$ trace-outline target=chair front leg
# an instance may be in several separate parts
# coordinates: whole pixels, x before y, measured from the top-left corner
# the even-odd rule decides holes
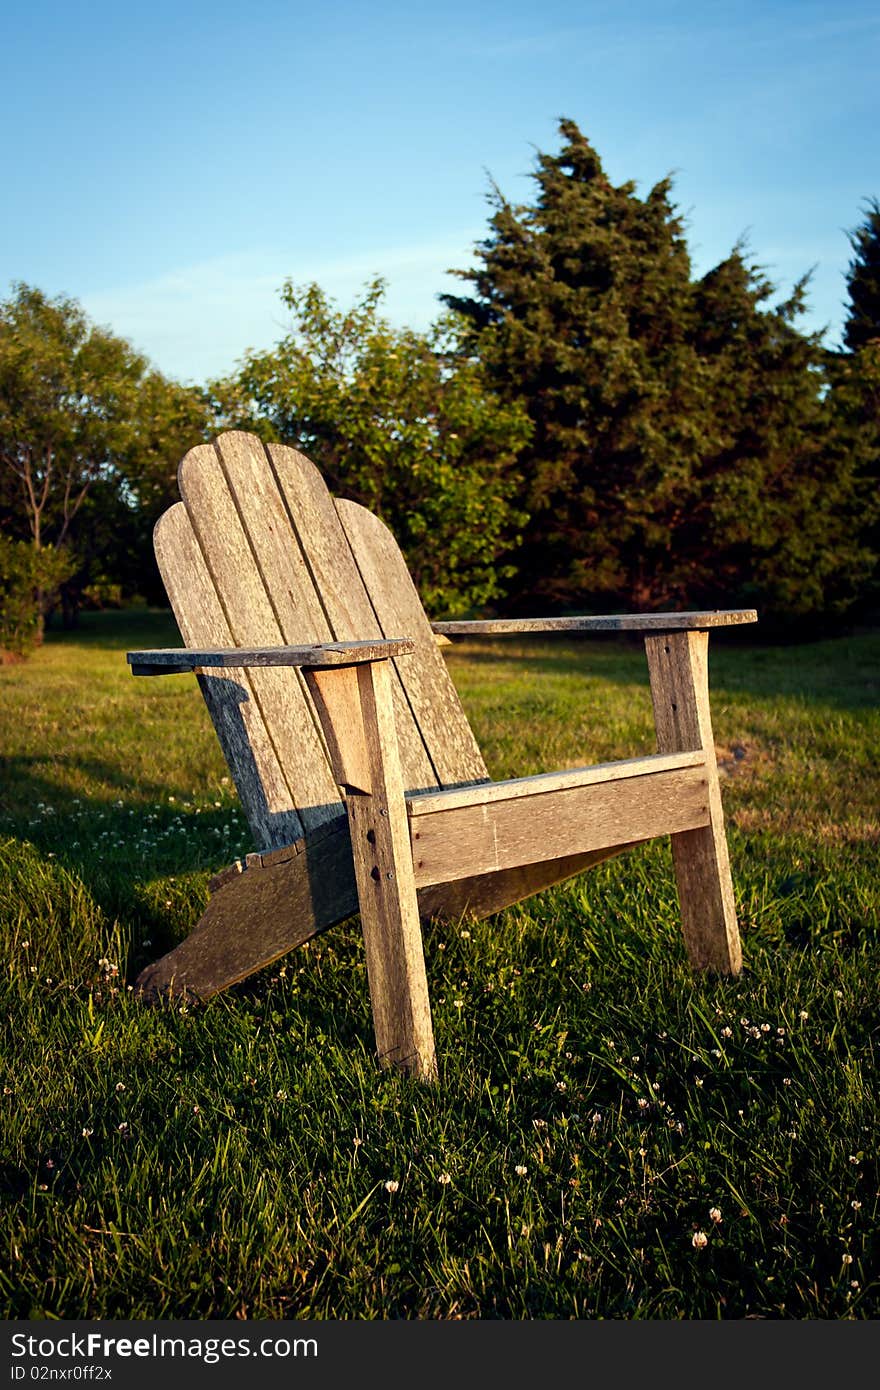
[[[393,710],[389,661],[382,660],[351,667],[305,672],[327,739],[335,774],[344,791],[351,839],[377,1048],[380,1061],[423,1079],[436,1079],[437,1067],[409,831]]]
[[[708,631],[679,631],[645,637],[645,642],[659,752],[666,753],[702,750],[705,754],[709,825],[670,836],[679,895],[683,933],[689,957],[694,967],[726,974],[738,974],[742,961],[710,714],[708,686]]]

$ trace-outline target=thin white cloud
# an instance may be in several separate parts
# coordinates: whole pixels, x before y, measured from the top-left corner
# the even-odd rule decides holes
[[[351,302],[374,275],[382,275],[389,283],[383,311],[394,323],[425,329],[441,310],[436,295],[455,284],[446,274],[450,266],[466,266],[480,230],[471,230],[445,239],[321,260],[279,250],[261,250],[213,258],[193,265],[177,268],[151,279],[84,294],[80,299],[91,318],[131,341],[165,373],[181,380],[199,382],[228,373],[246,349],[270,347],[287,328],[285,312],[277,294],[288,277],[298,283],[316,282],[343,306]]]

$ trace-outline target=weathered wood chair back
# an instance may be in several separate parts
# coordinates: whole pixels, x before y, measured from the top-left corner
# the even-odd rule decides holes
[[[154,540],[157,562],[185,645],[192,648],[270,646],[404,636],[416,640],[417,651],[395,663],[392,694],[406,791],[452,786],[485,780],[488,774],[401,553],[390,531],[375,515],[354,502],[333,500],[317,468],[302,454],[287,446],[262,443],[248,433],[230,432],[187,453],[178,472],[182,502],[171,507],[157,522]],[[199,674],[199,682],[259,850],[279,848],[344,814],[341,793],[333,777],[318,717],[299,669],[257,668]]]

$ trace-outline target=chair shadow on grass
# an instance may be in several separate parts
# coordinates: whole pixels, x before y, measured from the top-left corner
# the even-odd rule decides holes
[[[65,764],[117,793],[78,799],[72,796],[67,782],[46,776],[43,759],[10,757],[5,763],[4,794],[0,799],[0,829],[8,873],[15,878],[17,845],[23,857],[27,844],[33,847],[46,863],[64,869],[83,886],[108,922],[119,921],[129,938],[131,951],[128,973],[133,977],[150,960],[170,949],[189,930],[207,897],[207,879],[252,847],[236,841],[234,848],[217,850],[229,838],[223,835],[232,808],[184,810],[187,793],[180,791],[169,805],[168,786],[158,778],[146,783],[139,777],[137,803],[131,801],[132,784],[112,762],[55,757],[55,764]],[[28,806],[28,812],[10,811],[11,790],[18,806]],[[184,910],[193,920],[180,920]]]

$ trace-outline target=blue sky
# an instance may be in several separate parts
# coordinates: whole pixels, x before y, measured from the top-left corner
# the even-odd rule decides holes
[[[880,195],[879,74],[880,11],[874,0],[771,0],[767,3],[515,0],[269,2],[51,3],[19,0],[3,14],[4,62],[0,92],[4,209],[0,224],[0,295],[17,279],[77,298],[95,320],[124,335],[167,374],[195,382],[228,372],[245,349],[275,343],[286,325],[277,291],[285,278],[317,282],[345,304],[374,272],[390,281],[386,310],[393,322],[424,328],[436,315],[449,266],[464,266],[487,227],[489,175],[512,201],[529,200],[535,149],[558,149],[557,117],[572,117],[594,144],[612,181],[636,180],[641,194],[670,172],[697,271],[715,264],[745,234],[753,257],[784,293],[803,272],[815,266],[805,327],[828,328],[827,343],[837,343],[843,318],[849,231],[860,223],[866,198]]]

